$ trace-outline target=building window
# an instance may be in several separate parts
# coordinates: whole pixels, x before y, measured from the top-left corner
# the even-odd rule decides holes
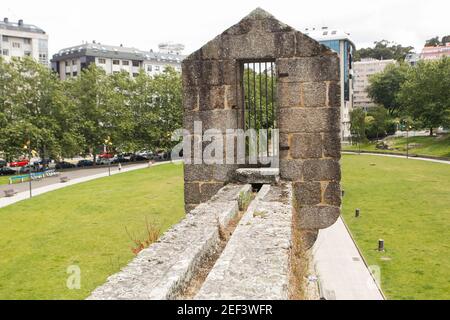
[[[31,56],[31,52],[27,51],[23,54],[26,56],[30,57]]]
[[[98,61],[99,64],[105,64],[106,62],[106,60],[102,58],[99,58]]]
[[[20,48],[21,47],[20,43],[16,42],[13,42],[12,46],[14,47],[12,48]]]
[[[7,36],[3,36],[3,42],[9,42],[9,37]]]
[[[72,73],[73,77],[76,77],[78,73],[76,71]]]
[[[140,66],[140,62],[138,61],[132,61],[133,68],[134,67],[139,67]]]
[[[113,65],[120,65],[120,60],[113,60]]]
[[[31,39],[27,38],[24,38],[24,44],[31,44]]]
[[[127,66],[129,65],[129,61],[124,60],[123,62],[122,60],[122,65]]]
[[[68,78],[71,76],[71,73],[67,73],[65,74],[67,79]]]
[[[76,60],[72,60],[72,65],[75,66],[77,65]]]
[[[9,56],[9,50],[7,49],[3,49],[2,52],[3,55],[5,56]]]
[[[148,65],[147,67],[147,71],[150,72],[152,72],[152,65]]]
[[[160,71],[160,66],[155,66],[155,71]]]

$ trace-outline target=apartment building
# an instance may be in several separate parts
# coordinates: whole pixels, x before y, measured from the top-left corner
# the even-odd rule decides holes
[[[396,61],[391,59],[389,60],[380,60],[369,58],[359,61],[354,63],[354,97],[353,106],[358,108],[362,108],[367,111],[368,108],[375,106],[373,102],[369,97],[367,91],[366,91],[369,85],[369,77],[375,74],[383,71],[389,64],[396,63]]]
[[[450,42],[443,45],[435,46],[425,46],[422,51],[420,55],[420,59],[423,60],[434,60],[439,59],[443,57],[450,57]]]
[[[341,94],[341,138],[343,142],[349,141],[351,136],[350,127],[350,113],[353,107],[353,55],[356,49],[348,33],[338,30],[330,29],[327,27],[323,27],[319,29],[314,28],[310,29],[305,29],[305,34],[306,34],[320,43],[328,47],[339,55],[340,59]]]
[[[37,61],[46,66],[48,66],[48,36],[45,31],[35,25],[25,24],[23,20],[16,22],[9,21],[9,18],[4,18],[0,23],[0,53],[2,57],[8,61],[12,57],[23,57],[28,56],[32,57]]]
[[[58,73],[61,80],[67,79],[71,77],[75,77],[85,68],[94,63],[99,67],[104,69],[107,74],[118,73],[124,71],[135,77],[139,72],[142,68],[149,75],[153,76],[162,72],[168,66],[172,66],[176,70],[181,72],[181,62],[184,57],[180,52],[184,47],[181,45],[174,47],[160,45],[164,50],[156,52],[150,51],[144,51],[130,47],[106,45],[94,41],[90,43],[83,43],[80,45],[63,49],[54,55],[51,61],[53,70]]]

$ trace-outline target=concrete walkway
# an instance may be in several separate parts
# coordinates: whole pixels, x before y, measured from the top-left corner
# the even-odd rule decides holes
[[[347,229],[342,219],[340,217],[334,226],[320,231],[318,238],[313,248],[313,258],[315,270],[319,278],[322,297],[328,300],[384,300],[382,293],[378,288],[374,279],[378,277],[379,273],[377,267],[370,268],[373,272],[374,278],[371,274]]]
[[[418,157],[412,157],[406,158],[406,156],[402,155],[395,155],[387,154],[373,153],[365,152],[360,154],[361,155],[377,156],[386,157],[398,158],[412,160],[417,160],[424,161],[433,162],[437,163],[450,164],[450,161],[434,159]],[[355,155],[359,155],[357,151],[353,152],[351,152],[343,151],[342,154]]]
[[[66,176],[70,178],[70,181],[66,183],[60,183],[59,177],[49,178],[43,186],[35,186],[40,182],[33,182],[32,194],[35,196],[59,189],[80,183],[89,181],[108,176],[109,174],[107,167],[103,167],[98,169],[88,169],[84,172],[84,176],[79,177],[81,170],[61,173],[61,176]],[[2,189],[14,189],[19,191],[15,196],[8,198],[4,197],[0,198],[0,208],[16,203],[23,200],[29,199],[28,183],[24,183],[20,185],[21,189],[18,190],[17,185],[9,186],[2,186]],[[112,168],[111,173],[113,175],[149,167],[147,163],[144,164],[141,164],[124,166],[120,172],[119,172],[117,168]],[[156,166],[163,164],[169,163],[171,162],[161,162],[153,165]]]

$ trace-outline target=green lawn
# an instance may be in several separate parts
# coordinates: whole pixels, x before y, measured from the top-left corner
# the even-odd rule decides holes
[[[0,185],[4,185],[9,183],[9,180],[10,176],[0,176]]]
[[[133,258],[131,248],[133,244],[125,229],[130,233],[144,238],[146,227],[146,218],[158,226],[164,231],[184,217],[182,165],[165,165],[126,173],[64,188],[0,209],[0,299],[81,299],[87,297],[93,289],[105,282],[106,278],[117,271]],[[69,290],[66,285],[67,277],[67,268],[72,265],[78,265],[81,270],[81,290]]]
[[[411,160],[359,155],[344,155],[343,160],[343,184],[345,191],[343,215],[364,255],[370,265],[377,265],[381,267],[382,288],[389,299],[450,299],[450,165]],[[377,244],[379,238],[385,239],[387,251],[383,253],[376,252]],[[361,217],[357,219],[353,216],[355,208],[361,208]]]
[[[450,158],[450,136],[449,134],[437,137],[429,137],[425,136],[419,137],[409,137],[410,153],[418,155],[431,156],[446,157]],[[406,153],[406,146],[407,138],[389,138],[385,140],[391,145],[392,150],[385,150],[388,152],[392,152],[402,154]],[[368,151],[382,151],[375,148],[376,143],[361,144],[361,150]],[[357,145],[353,145],[351,146],[346,146],[342,149],[347,150],[355,151],[359,149]]]
[[[4,208],[0,210],[0,299],[81,299],[87,297],[92,290],[103,283],[108,276],[116,272],[134,257],[131,251],[132,243],[124,228],[138,234],[145,234],[145,217],[159,225],[163,231],[183,217],[183,188],[182,165],[165,165],[113,176],[65,188]],[[389,299],[450,299],[450,165],[411,160],[361,155],[344,155],[342,162],[345,194],[343,215],[352,232],[370,265],[380,265],[382,272],[382,287]],[[67,268],[72,265],[78,265],[81,269],[81,290],[70,290],[66,288]],[[376,251],[377,242],[381,237],[386,241],[386,253],[381,254]],[[353,217],[355,208],[361,208],[362,215],[358,220]]]

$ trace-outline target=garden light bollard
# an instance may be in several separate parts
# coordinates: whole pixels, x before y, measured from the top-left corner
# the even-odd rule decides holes
[[[358,218],[360,217],[360,209],[356,209],[355,212],[355,217]]]
[[[384,252],[385,250],[385,244],[383,239],[380,239],[378,242],[378,251],[380,252]]]

